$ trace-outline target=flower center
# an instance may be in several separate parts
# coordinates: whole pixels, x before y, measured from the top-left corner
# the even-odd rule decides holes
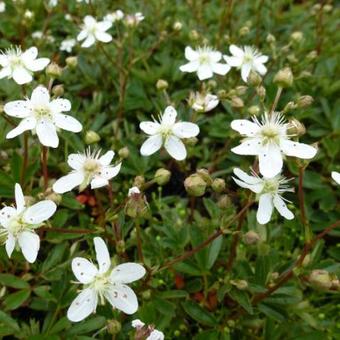
[[[52,118],[52,114],[50,108],[46,106],[38,106],[34,107],[34,113],[36,118],[39,119],[43,118],[47,118],[51,119]]]
[[[246,64],[247,63],[251,63],[253,60],[253,55],[249,53],[245,53],[244,57],[244,61],[242,61]]]
[[[276,126],[270,125],[266,125],[261,129],[260,133],[263,140],[263,144],[279,144],[280,135],[280,131],[278,130]]]
[[[104,292],[111,286],[111,284],[108,277],[106,273],[102,274],[99,274],[95,277],[93,282],[91,283],[90,288],[93,288],[99,296],[100,302],[103,306],[105,302]]]
[[[274,194],[278,192],[279,186],[279,182],[275,179],[266,179],[264,183],[264,187],[262,193],[269,193]]]
[[[21,59],[18,55],[12,55],[10,58],[10,63],[12,67],[16,67],[24,65],[23,64],[23,63]]]
[[[205,52],[204,52],[200,54],[199,59],[200,64],[208,64],[210,61],[209,54]]]
[[[98,171],[99,169],[99,165],[97,161],[93,159],[87,159],[84,164],[83,167],[84,171],[90,174],[92,174]]]
[[[8,231],[15,236],[15,237],[25,229],[28,225],[22,219],[22,215],[16,215],[11,218],[11,219],[8,226]]]
[[[164,125],[166,126],[161,126],[160,131],[160,133],[164,139],[167,139],[171,134],[172,136],[172,126],[168,125]]]

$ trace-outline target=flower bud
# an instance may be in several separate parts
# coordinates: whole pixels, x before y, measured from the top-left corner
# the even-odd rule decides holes
[[[116,242],[116,252],[119,254],[123,254],[125,251],[125,244],[124,240],[120,240]]]
[[[262,78],[258,73],[251,71],[249,75],[248,82],[251,85],[255,87],[260,85],[262,81]]]
[[[85,137],[85,142],[87,145],[99,142],[101,138],[95,131],[89,130],[91,131],[87,131]]]
[[[311,52],[307,54],[306,58],[310,60],[312,60],[316,59],[318,55],[317,51],[314,50],[312,51]]]
[[[218,91],[217,94],[220,99],[224,99],[228,97],[228,95],[226,91],[227,90],[222,89]]]
[[[107,323],[107,332],[110,334],[114,335],[120,333],[121,329],[121,323],[117,320],[108,320]]]
[[[182,29],[183,25],[181,22],[177,21],[173,24],[173,29],[176,31],[180,31]]]
[[[306,130],[305,125],[296,119],[294,118],[290,120],[289,119],[287,133],[290,135],[296,136],[300,136],[304,134],[305,134]]]
[[[227,196],[229,195],[225,195],[221,196],[217,203],[218,207],[221,209],[226,209],[230,207],[231,205],[231,201],[229,197]]]
[[[49,64],[46,69],[46,73],[49,77],[54,78],[59,78],[61,76],[62,72],[62,68],[58,65],[55,63],[53,62]]]
[[[240,290],[244,290],[248,288],[248,282],[245,280],[230,280],[230,283],[235,286],[236,286],[236,288]]]
[[[296,31],[292,33],[290,37],[292,42],[298,43],[302,41],[303,37],[303,33],[300,31]]]
[[[266,41],[271,44],[272,42],[273,44],[276,40],[275,36],[271,34],[268,34],[266,38]]]
[[[171,176],[171,172],[169,170],[162,168],[161,168],[157,170],[154,176],[154,179],[157,184],[161,186],[167,184],[169,181]]]
[[[323,6],[323,10],[326,14],[327,13],[332,11],[333,7],[331,4],[326,4]]]
[[[193,174],[185,179],[184,184],[186,190],[188,194],[195,197],[199,197],[204,195],[206,188],[207,184],[206,183],[202,178],[202,177],[197,174]]]
[[[189,146],[193,146],[197,144],[198,140],[198,138],[196,137],[190,137],[192,138],[188,138],[184,140],[185,144]]]
[[[310,283],[317,288],[324,289],[322,290],[327,290],[331,288],[332,284],[332,281],[330,273],[328,271],[320,269],[317,269],[312,271],[308,278]]]
[[[61,97],[64,93],[64,86],[61,84],[57,85],[52,88],[52,93],[57,97]]]
[[[161,91],[166,90],[168,87],[168,82],[166,81],[167,80],[159,79],[156,84],[156,88]]]
[[[256,105],[254,105],[248,108],[248,110],[249,114],[252,115],[257,116],[260,112],[260,107]]]
[[[240,28],[239,32],[240,36],[243,36],[248,34],[250,30],[248,26],[244,26]]]
[[[293,76],[291,69],[288,67],[278,71],[273,80],[274,83],[276,84],[280,87],[284,88],[292,86],[294,77]]]
[[[283,110],[284,113],[285,111],[285,113],[296,109],[297,107],[296,103],[292,101],[291,101],[289,102],[285,105],[285,106]]]
[[[248,245],[253,245],[258,243],[261,239],[259,235],[255,231],[251,230],[244,235],[243,240],[244,238],[244,243]]]
[[[242,108],[244,107],[244,103],[242,99],[239,97],[235,96],[231,98],[231,106],[234,108]]]
[[[264,87],[262,86],[260,86],[256,88],[257,95],[259,96],[261,101],[263,101],[266,95],[266,91]]]
[[[299,97],[297,100],[297,106],[300,108],[304,108],[310,106],[313,102],[314,101],[313,97],[312,97],[308,95],[306,95]]]
[[[119,148],[118,155],[121,157],[119,158],[125,159],[129,157],[130,153],[129,149],[128,147],[124,147],[120,149]]]
[[[77,56],[70,56],[66,58],[66,65],[71,68],[76,68],[78,64],[78,60]]]
[[[148,204],[147,203],[146,198],[143,193],[141,193],[137,187],[133,187],[129,189],[128,199],[125,206],[125,214],[130,217],[133,218],[141,217],[145,217],[147,213]]]
[[[239,96],[241,96],[245,94],[248,88],[247,86],[239,86],[234,90],[236,90],[236,94]]]
[[[145,183],[145,178],[142,176],[136,176],[134,180],[133,185],[139,188],[143,187],[143,186]]]
[[[57,204],[58,205],[60,204],[62,200],[62,196],[61,195],[54,192],[49,193],[51,194],[46,195],[45,199],[50,200]]]
[[[217,87],[217,83],[216,80],[212,79],[211,78],[208,82],[208,88],[212,89]]]
[[[151,297],[151,290],[149,289],[142,292],[142,298],[145,300],[149,300]]]
[[[213,180],[212,185],[211,185],[213,190],[217,193],[221,193],[225,190],[226,184],[224,179],[220,178],[217,178]]]
[[[203,168],[196,171],[196,173],[205,181],[207,185],[211,185],[212,183],[212,179],[210,175],[208,170]]]
[[[198,40],[199,38],[199,34],[196,30],[192,30],[191,32],[190,30],[189,37],[191,40]]]

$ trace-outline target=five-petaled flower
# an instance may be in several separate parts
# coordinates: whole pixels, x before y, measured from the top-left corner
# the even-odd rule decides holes
[[[90,148],[84,152],[86,153],[70,154],[68,157],[68,164],[73,170],[67,175],[62,177],[55,182],[52,189],[57,193],[64,193],[70,191],[78,185],[80,191],[84,190],[91,183],[91,189],[99,188],[108,185],[109,181],[119,173],[121,166],[121,162],[115,166],[110,165],[115,153],[111,150],[100,156],[101,150],[91,152]]]
[[[230,150],[238,155],[255,155],[259,157],[259,170],[262,175],[269,178],[278,175],[281,171],[283,164],[283,158],[282,154],[305,159],[311,159],[316,155],[317,149],[311,146],[305,144],[290,140],[291,135],[287,134],[289,126],[281,113],[275,112],[270,115],[266,113],[262,118],[261,122],[254,116],[253,121],[241,119],[233,120],[231,124],[232,129],[236,130],[242,135],[246,137],[240,145]]]
[[[121,264],[112,269],[110,256],[106,245],[102,238],[95,236],[94,241],[96,256],[99,268],[96,267],[93,263],[86,259],[81,257],[77,257],[72,260],[72,270],[79,283],[83,284],[84,288],[74,300],[67,311],[67,315],[68,319],[74,322],[79,322],[91,314],[95,313],[98,302],[103,305],[106,299],[113,307],[127,314],[132,314],[136,312],[138,308],[138,301],[134,292],[127,284],[138,280],[144,276],[146,271],[142,265],[134,263],[127,263]]]
[[[199,128],[196,124],[189,122],[176,122],[177,111],[172,106],[168,106],[165,110],[163,115],[159,116],[159,122],[155,121],[140,122],[140,129],[150,136],[143,144],[140,151],[143,156],[148,156],[159,150],[163,144],[168,153],[175,159],[180,161],[185,159],[187,155],[186,149],[181,139],[194,137],[199,134]]]
[[[333,179],[336,183],[340,185],[340,173],[335,171],[332,171],[331,175]]]
[[[41,201],[27,208],[24,197],[20,184],[15,184],[15,195],[16,207],[6,206],[0,210],[0,224],[2,227],[0,230],[0,234],[6,236],[5,246],[7,254],[10,258],[17,242],[26,260],[31,263],[35,262],[40,246],[40,237],[34,231],[38,228],[55,213],[57,207],[53,201],[49,200]]]
[[[108,21],[103,21],[97,22],[93,16],[87,15],[84,19],[84,23],[81,32],[77,35],[77,40],[80,41],[84,40],[81,46],[87,48],[93,45],[97,40],[101,42],[107,43],[112,40],[112,36],[106,32],[112,26],[112,22]]]
[[[57,128],[73,132],[79,132],[82,130],[82,126],[79,121],[72,117],[63,113],[71,110],[71,104],[69,100],[60,98],[54,99],[50,101],[50,96],[48,91],[44,86],[39,86],[33,91],[30,99],[13,101],[8,103],[4,106],[5,113],[10,116],[23,119],[18,126],[12,130],[7,134],[6,138],[10,139],[19,135],[25,131],[30,130],[37,133],[40,143],[49,147],[57,148],[59,144],[59,139],[57,133]]]
[[[204,47],[194,50],[190,47],[188,45],[185,49],[185,58],[190,61],[186,64],[179,67],[182,72],[197,72],[197,77],[201,80],[212,78],[214,73],[221,75],[225,75],[230,70],[230,66],[224,63],[220,63],[222,56],[221,52],[214,50],[209,47]]]
[[[261,224],[265,224],[269,222],[274,208],[275,207],[280,214],[280,215],[289,220],[293,219],[294,217],[293,213],[288,209],[281,195],[285,192],[293,192],[293,189],[287,186],[289,180],[279,175],[272,178],[261,178],[254,173],[250,176],[240,169],[236,168],[233,171],[238,178],[232,178],[240,187],[246,188],[257,194],[259,203],[257,214],[257,221]]]
[[[0,65],[3,67],[0,72],[0,79],[7,77],[8,79],[13,78],[15,82],[20,85],[28,83],[33,80],[32,74],[34,72],[43,70],[49,63],[51,59],[45,58],[37,58],[38,54],[38,50],[36,47],[32,47],[27,50],[23,53],[20,47],[11,48],[0,54]]]
[[[232,56],[223,56],[229,66],[239,68],[241,69],[241,77],[246,83],[251,70],[252,71],[258,73],[261,75],[266,75],[267,69],[263,64],[268,61],[268,56],[262,55],[258,52],[255,48],[248,46],[243,47],[243,49],[238,47],[234,45],[230,45],[229,49]]]

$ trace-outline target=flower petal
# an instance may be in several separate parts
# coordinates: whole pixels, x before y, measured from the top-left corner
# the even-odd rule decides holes
[[[269,222],[272,214],[273,208],[272,196],[268,193],[267,193],[260,196],[258,209],[257,211],[257,215],[256,215],[258,223],[263,224],[265,224]]]
[[[60,98],[59,98],[52,100],[50,103],[50,107],[54,113],[67,112],[71,110],[71,103],[69,100]]]
[[[258,62],[255,62],[254,65],[255,70],[261,75],[265,75],[267,72],[267,68],[262,64]]]
[[[164,146],[168,153],[175,159],[179,161],[183,160],[186,158],[187,154],[186,149],[182,141],[177,137],[173,135],[166,139]]]
[[[251,70],[251,65],[247,63],[248,64],[243,64],[241,68],[241,76],[244,82],[247,82],[248,77]]]
[[[239,155],[258,155],[262,149],[262,147],[261,140],[258,138],[254,138],[250,139],[247,139],[244,141],[239,145],[231,149],[231,151]]]
[[[108,151],[103,155],[99,158],[99,162],[104,166],[108,166],[111,162],[115,154],[114,151],[110,150]]]
[[[111,265],[111,260],[107,246],[103,239],[99,237],[95,237],[94,239],[94,243],[96,254],[97,262],[99,266],[99,273],[104,274],[102,273],[106,273],[109,269]]]
[[[203,80],[208,79],[212,77],[213,77],[213,73],[212,69],[209,65],[203,64],[198,67],[197,73],[199,80]]]
[[[224,58],[228,65],[232,67],[240,67],[242,65],[243,59],[244,58],[241,58],[233,56],[224,56]]]
[[[174,125],[172,129],[173,134],[177,136],[179,138],[189,138],[194,137],[198,135],[200,131],[198,125],[193,123],[187,122],[179,122],[175,124]]]
[[[273,201],[273,203],[275,207],[280,214],[280,215],[289,220],[293,219],[294,218],[294,214],[288,209],[284,201],[279,195],[275,195]]]
[[[88,284],[92,282],[97,274],[98,274],[98,270],[94,264],[88,260],[84,258],[80,257],[77,257],[72,260],[72,264],[71,264],[73,272],[78,281],[84,284]]]
[[[31,112],[29,101],[25,100],[16,100],[18,101],[14,101],[7,103],[4,107],[4,111],[7,115],[18,118],[25,118],[29,116],[30,116]]]
[[[170,125],[174,124],[176,120],[177,114],[177,112],[174,107],[170,106],[167,106],[165,110],[163,115],[162,116],[161,124]]]
[[[241,58],[243,59],[244,53],[244,51],[235,45],[230,45],[229,49],[231,54],[236,57]]]
[[[96,312],[97,302],[97,295],[93,288],[86,288],[79,293],[77,297],[74,299],[67,312],[67,317],[70,321],[74,322],[78,322],[83,320],[92,313]]]
[[[17,84],[22,85],[30,82],[34,79],[33,78],[30,72],[25,69],[25,68],[21,66],[17,66],[13,71],[12,76],[14,80]]]
[[[16,183],[15,186],[15,197],[17,213],[19,214],[24,210],[25,206],[25,201],[23,192],[21,187],[20,184]]]
[[[247,174],[247,173],[242,170],[238,168],[234,168],[233,171],[234,174],[243,181],[249,184],[258,184],[263,182],[259,177],[251,176]]]
[[[53,201],[49,200],[45,200],[37,203],[27,208],[23,215],[23,218],[26,223],[31,224],[39,224],[49,219],[55,212],[57,208],[56,204]]]
[[[0,79],[2,79],[6,77],[10,77],[12,73],[11,70],[11,68],[9,67],[5,67],[1,69],[0,74]]]
[[[89,48],[91,46],[95,43],[95,37],[91,34],[92,35],[88,35],[84,42],[82,43],[81,47],[85,48]]]
[[[50,121],[46,119],[41,119],[37,122],[36,129],[36,130],[40,143],[48,147],[57,148],[59,144],[59,139],[57,134],[55,125]]]
[[[262,64],[267,62],[269,58],[269,57],[265,55],[260,55],[262,56],[257,57],[255,60],[256,63],[260,63]]]
[[[264,148],[263,148],[262,152],[259,153],[259,168],[260,172],[263,176],[267,178],[271,178],[279,174],[280,173],[283,166],[283,161],[280,149],[276,146],[269,145],[268,147]]]
[[[82,172],[80,171],[75,171],[77,172],[72,172],[69,174],[60,178],[54,183],[53,188],[54,192],[62,194],[63,193],[70,191],[77,186],[79,186],[84,180],[84,176]]]
[[[110,28],[112,27],[112,22],[106,20],[104,21],[98,22],[97,25],[97,29],[101,30],[102,31],[106,31]]]
[[[77,41],[80,41],[85,39],[88,35],[88,34],[87,30],[82,30],[77,36]]]
[[[38,55],[38,50],[35,46],[32,47],[28,49],[24,52],[22,53],[21,57],[24,62],[31,60],[36,59]]]
[[[260,127],[255,123],[248,120],[242,119],[236,119],[231,122],[231,128],[236,131],[243,135],[250,137],[253,137],[260,129]]]
[[[149,135],[153,135],[157,134],[160,128],[160,124],[156,122],[148,121],[144,122],[141,122],[139,126],[142,131]]]
[[[188,46],[185,49],[185,58],[190,61],[197,60],[199,57],[199,53],[191,48],[192,47]]]
[[[148,156],[154,153],[160,149],[162,145],[163,140],[160,134],[158,134],[148,138],[142,145],[140,151],[142,156]]]
[[[0,223],[3,228],[7,229],[8,227],[8,223],[11,219],[13,216],[17,215],[17,211],[14,207],[6,206],[0,210]]]
[[[196,72],[198,70],[199,66],[199,62],[197,61],[192,61],[186,64],[182,65],[179,67],[180,71],[185,72]]]
[[[116,176],[119,172],[121,168],[121,163],[120,163],[115,166],[109,166],[103,167],[101,171],[99,172],[99,176],[107,180],[108,180]]]
[[[112,306],[123,312],[127,314],[133,314],[137,311],[138,307],[138,301],[136,296],[134,292],[131,288],[126,285],[122,284],[112,285],[108,290],[104,292],[104,295],[109,302],[110,302]]]
[[[5,247],[8,257],[10,258],[15,247],[16,243],[16,241],[12,233],[8,233],[7,238],[5,245]]]
[[[296,157],[304,159],[309,159],[313,158],[316,154],[317,153],[317,149],[309,145],[292,141],[290,140],[282,140],[280,144],[282,150],[285,155],[290,156]]]
[[[37,257],[38,252],[40,247],[40,239],[38,235],[33,232],[26,231],[22,231],[18,236],[18,242],[24,256],[26,260],[30,263],[34,263]]]
[[[95,189],[100,188],[109,184],[109,181],[106,179],[102,177],[98,176],[94,176],[92,180],[91,181],[91,189]]]
[[[77,133],[81,131],[82,129],[82,125],[78,120],[73,117],[69,115],[58,113],[53,116],[53,118],[54,122],[57,127],[65,130]]]
[[[84,22],[86,26],[93,26],[97,23],[94,17],[90,15],[86,15],[84,18]]]
[[[220,63],[215,63],[211,65],[212,71],[217,74],[221,75],[225,75],[229,72],[230,68],[230,66],[226,64]]]
[[[99,41],[106,43],[110,42],[111,40],[112,42],[112,36],[109,34],[105,32],[97,31],[95,33],[95,38]]]
[[[335,171],[332,171],[331,176],[336,183],[339,184],[340,184],[340,173]]]
[[[255,184],[251,184],[241,181],[236,178],[232,177],[233,179],[240,187],[249,189],[250,190],[255,193],[260,193],[263,189],[263,184],[261,183]]]
[[[117,282],[120,283],[130,283],[140,279],[144,276],[146,272],[145,268],[141,265],[136,263],[128,262],[129,263],[124,263],[117,266],[113,269],[110,275],[110,281],[113,283]]]
[[[47,88],[43,86],[37,86],[33,91],[31,95],[31,100],[32,104],[39,106],[44,105],[49,105],[50,97],[49,92]]]
[[[79,154],[70,154],[68,157],[68,158],[67,162],[70,167],[75,170],[79,170],[82,169],[83,166],[86,159],[86,156],[82,154],[78,153]]]
[[[50,59],[46,58],[38,58],[38,59],[30,61],[30,62],[25,63],[25,65],[30,71],[34,72],[43,70],[50,62]]]
[[[33,117],[27,117],[22,120],[17,127],[7,133],[6,138],[9,139],[13,138],[21,134],[25,131],[34,129],[36,125],[36,119]]]

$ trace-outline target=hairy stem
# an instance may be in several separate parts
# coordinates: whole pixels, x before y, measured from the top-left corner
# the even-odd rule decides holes
[[[277,90],[277,92],[273,103],[271,108],[269,112],[269,116],[270,118],[273,112],[274,112],[276,108],[282,93],[283,88],[279,86]]]
[[[144,258],[142,248],[141,231],[139,218],[136,218],[135,221],[136,234],[137,240],[137,247],[138,255],[140,262],[144,263]]]
[[[42,165],[43,179],[44,187],[44,191],[46,191],[48,187],[48,170],[47,166],[48,152],[48,147],[44,146],[42,146],[42,159],[41,157]]]
[[[28,132],[24,132],[24,148],[23,157],[23,161],[20,178],[21,185],[23,185],[26,172],[28,164]]]

